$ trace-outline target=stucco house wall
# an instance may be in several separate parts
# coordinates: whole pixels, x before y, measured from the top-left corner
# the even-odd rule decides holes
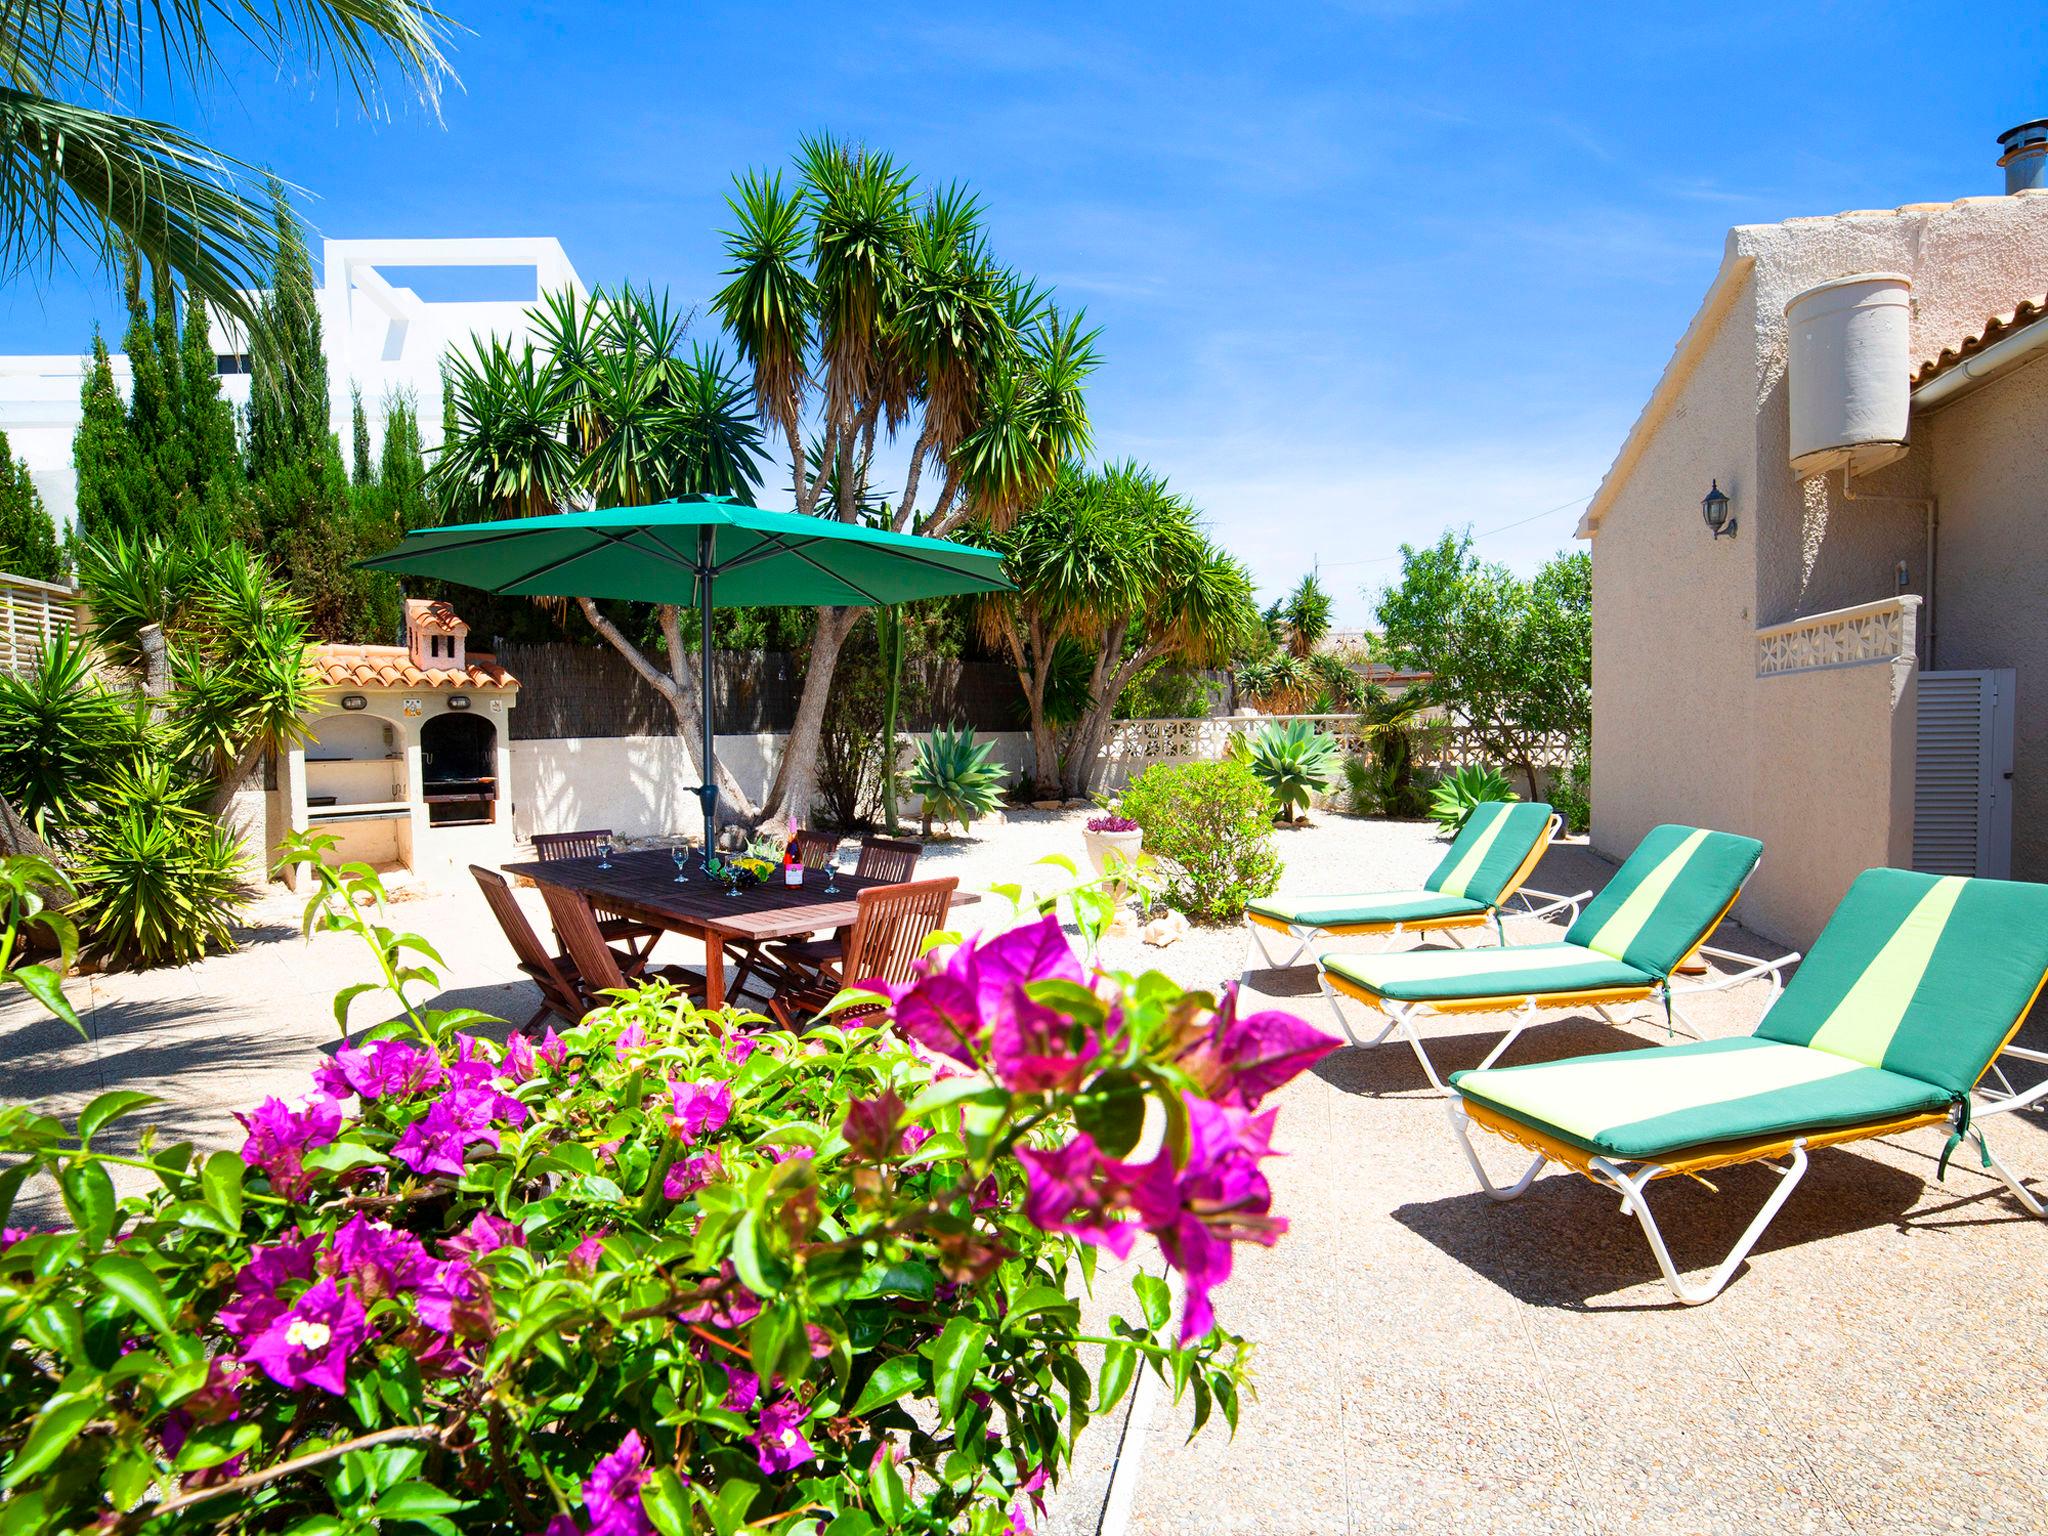
[[[1947,475],[1929,433],[1964,436],[1969,419],[1935,429],[1917,420],[1908,458],[1845,489],[1840,472],[1801,481],[1789,468],[1785,303],[1815,285],[1858,272],[1897,271],[1912,279],[1912,356],[1933,356],[2024,296],[2048,291],[2048,193],[2025,193],[1732,229],[1719,276],[1579,527],[1594,542],[1594,845],[1619,858],[1655,823],[1680,821],[1760,836],[1767,850],[1738,914],[1751,926],[1800,946],[1810,941],[1855,872],[1870,865],[1908,862],[1911,849],[1913,658],[1764,674],[1757,630],[1883,599],[1927,595],[1926,497],[1933,487],[1943,500],[1937,666],[2015,665],[1968,659],[1948,643],[1959,610],[1983,606],[1961,554],[1951,570]],[[1699,518],[1699,501],[1713,479],[1732,497],[1738,533],[1715,541]],[[2011,435],[1955,447],[1975,460],[2010,453]],[[1983,504],[2016,505],[2014,480],[1975,492]],[[1920,644],[1908,604],[1891,614],[1913,648]]]
[[[2016,668],[2012,877],[2048,882],[2048,433],[2048,363],[2037,362],[1991,380],[1914,423],[1928,457],[1940,512],[1935,606],[1940,666],[1959,669]]]

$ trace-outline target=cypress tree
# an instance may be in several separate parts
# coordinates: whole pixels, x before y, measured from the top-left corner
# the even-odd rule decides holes
[[[109,351],[102,335],[95,331],[92,360],[86,368],[81,389],[81,423],[74,438],[73,456],[77,477],[75,533],[87,537],[104,537],[115,532],[136,536],[149,530],[149,508],[153,489],[128,426],[127,411],[114,380]]]
[[[250,473],[258,482],[294,463],[316,460],[331,440],[327,371],[309,252],[300,226],[280,183],[273,178],[270,185],[278,251],[271,292],[259,302],[269,340],[254,351],[249,442]]]
[[[351,382],[352,468],[352,483],[360,489],[374,486],[376,482],[376,469],[371,455],[369,430],[360,388]]]
[[[49,582],[59,579],[63,565],[55,525],[36,488],[25,460],[14,457],[5,434],[0,432],[0,571]]]
[[[416,402],[410,392],[400,391],[388,396],[385,403],[385,423],[378,484],[390,516],[400,533],[431,524],[436,518],[425,486],[426,472]]]

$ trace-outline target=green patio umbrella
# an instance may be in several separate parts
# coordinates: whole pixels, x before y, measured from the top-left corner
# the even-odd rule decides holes
[[[1009,589],[998,553],[950,542],[745,505],[728,498],[703,497],[638,507],[615,508],[416,530],[394,550],[358,562],[363,568],[432,577],[505,595],[537,597],[583,597],[694,606],[699,611],[704,783],[700,788],[708,847],[716,822],[711,673],[713,609],[744,606],[874,606],[932,597]]]

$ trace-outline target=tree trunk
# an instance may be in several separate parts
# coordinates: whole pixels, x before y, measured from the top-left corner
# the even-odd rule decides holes
[[[671,706],[688,760],[703,780],[707,766],[701,762],[702,706],[698,685],[692,676],[692,657],[683,650],[679,609],[673,604],[662,604],[657,611],[670,657],[667,671],[658,668],[604,615],[592,598],[580,597],[575,600],[588,621]],[[724,763],[713,764],[722,803],[742,819],[751,821],[759,814]],[[711,844],[716,828],[705,828],[707,847]]]
[[[1530,756],[1524,755],[1521,760],[1520,765],[1527,781],[1528,789],[1528,799],[1533,802],[1539,799],[1536,768]]]
[[[1068,777],[1071,797],[1084,798],[1093,794],[1099,785],[1103,768],[1101,753],[1114,723],[1114,710],[1117,701],[1131,680],[1165,653],[1165,647],[1147,645],[1110,671],[1080,728],[1070,760]],[[1125,626],[1119,626],[1112,634],[1119,653],[1124,643]]]
[[[858,617],[858,610],[845,608],[821,608],[818,617],[796,715],[786,739],[774,779],[758,815],[765,818],[793,815],[801,821],[808,819],[816,793],[818,760],[826,706],[838,656]]]

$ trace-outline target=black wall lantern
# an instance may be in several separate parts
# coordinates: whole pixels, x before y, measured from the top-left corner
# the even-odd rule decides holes
[[[1726,493],[1721,492],[1715,479],[1708,494],[1702,500],[1701,507],[1704,520],[1716,539],[1736,533],[1737,523],[1730,515],[1730,499]]]

